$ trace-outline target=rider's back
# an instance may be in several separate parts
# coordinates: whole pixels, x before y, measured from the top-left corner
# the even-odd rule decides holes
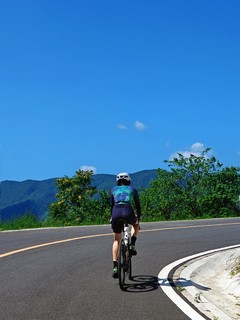
[[[131,203],[134,197],[134,195],[135,189],[131,186],[122,185],[120,186],[116,186],[112,189],[111,193],[114,199],[114,203],[119,203],[117,204],[126,203]]]

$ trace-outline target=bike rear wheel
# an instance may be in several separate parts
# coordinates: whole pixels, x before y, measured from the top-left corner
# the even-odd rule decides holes
[[[132,261],[130,251],[129,245],[128,247],[128,279],[131,280],[132,280]]]
[[[121,240],[119,248],[118,263],[118,269],[119,285],[122,290],[124,290],[125,282],[125,278],[127,269],[126,260],[126,248],[123,240]]]

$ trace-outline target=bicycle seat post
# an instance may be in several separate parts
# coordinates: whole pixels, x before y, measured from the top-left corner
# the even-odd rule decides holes
[[[128,245],[130,240],[131,234],[131,226],[129,226],[126,222],[124,225],[124,239],[125,245]]]

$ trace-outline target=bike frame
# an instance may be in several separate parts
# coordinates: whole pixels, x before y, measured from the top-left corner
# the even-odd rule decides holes
[[[132,276],[132,266],[130,250],[131,234],[131,225],[128,225],[126,221],[124,221],[122,236],[119,247],[118,266],[119,284],[121,289],[125,291],[125,277],[127,272],[129,280],[131,280]]]
[[[124,223],[123,235],[122,237],[124,241],[125,245],[125,246],[129,246],[131,241],[131,227],[132,229],[131,225],[130,225],[126,223]]]

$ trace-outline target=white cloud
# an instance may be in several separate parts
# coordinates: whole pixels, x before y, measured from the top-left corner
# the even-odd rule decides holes
[[[123,124],[119,124],[118,126],[117,124],[117,128],[121,129],[122,130],[126,130],[127,128],[128,127]]]
[[[198,143],[194,143],[191,147],[192,148],[190,148],[192,152],[198,152],[196,153],[200,152],[201,153],[205,148],[204,149],[204,144],[197,142]]]
[[[197,142],[190,146],[190,148],[188,150],[178,151],[174,153],[170,156],[170,160],[174,159],[172,158],[176,158],[180,157],[178,155],[179,153],[183,155],[185,158],[189,158],[191,154],[198,157],[198,155],[199,157],[204,149],[205,149],[204,144]]]
[[[142,131],[146,129],[146,125],[144,123],[137,120],[136,120],[134,124],[134,128],[137,130]],[[129,128],[124,124],[118,124],[117,127],[118,129],[122,130],[126,130]]]
[[[80,169],[84,171],[93,171],[94,174],[96,174],[96,167],[84,165],[82,165]]]
[[[145,124],[137,120],[135,122],[135,128],[138,130],[145,130],[146,127]]]

